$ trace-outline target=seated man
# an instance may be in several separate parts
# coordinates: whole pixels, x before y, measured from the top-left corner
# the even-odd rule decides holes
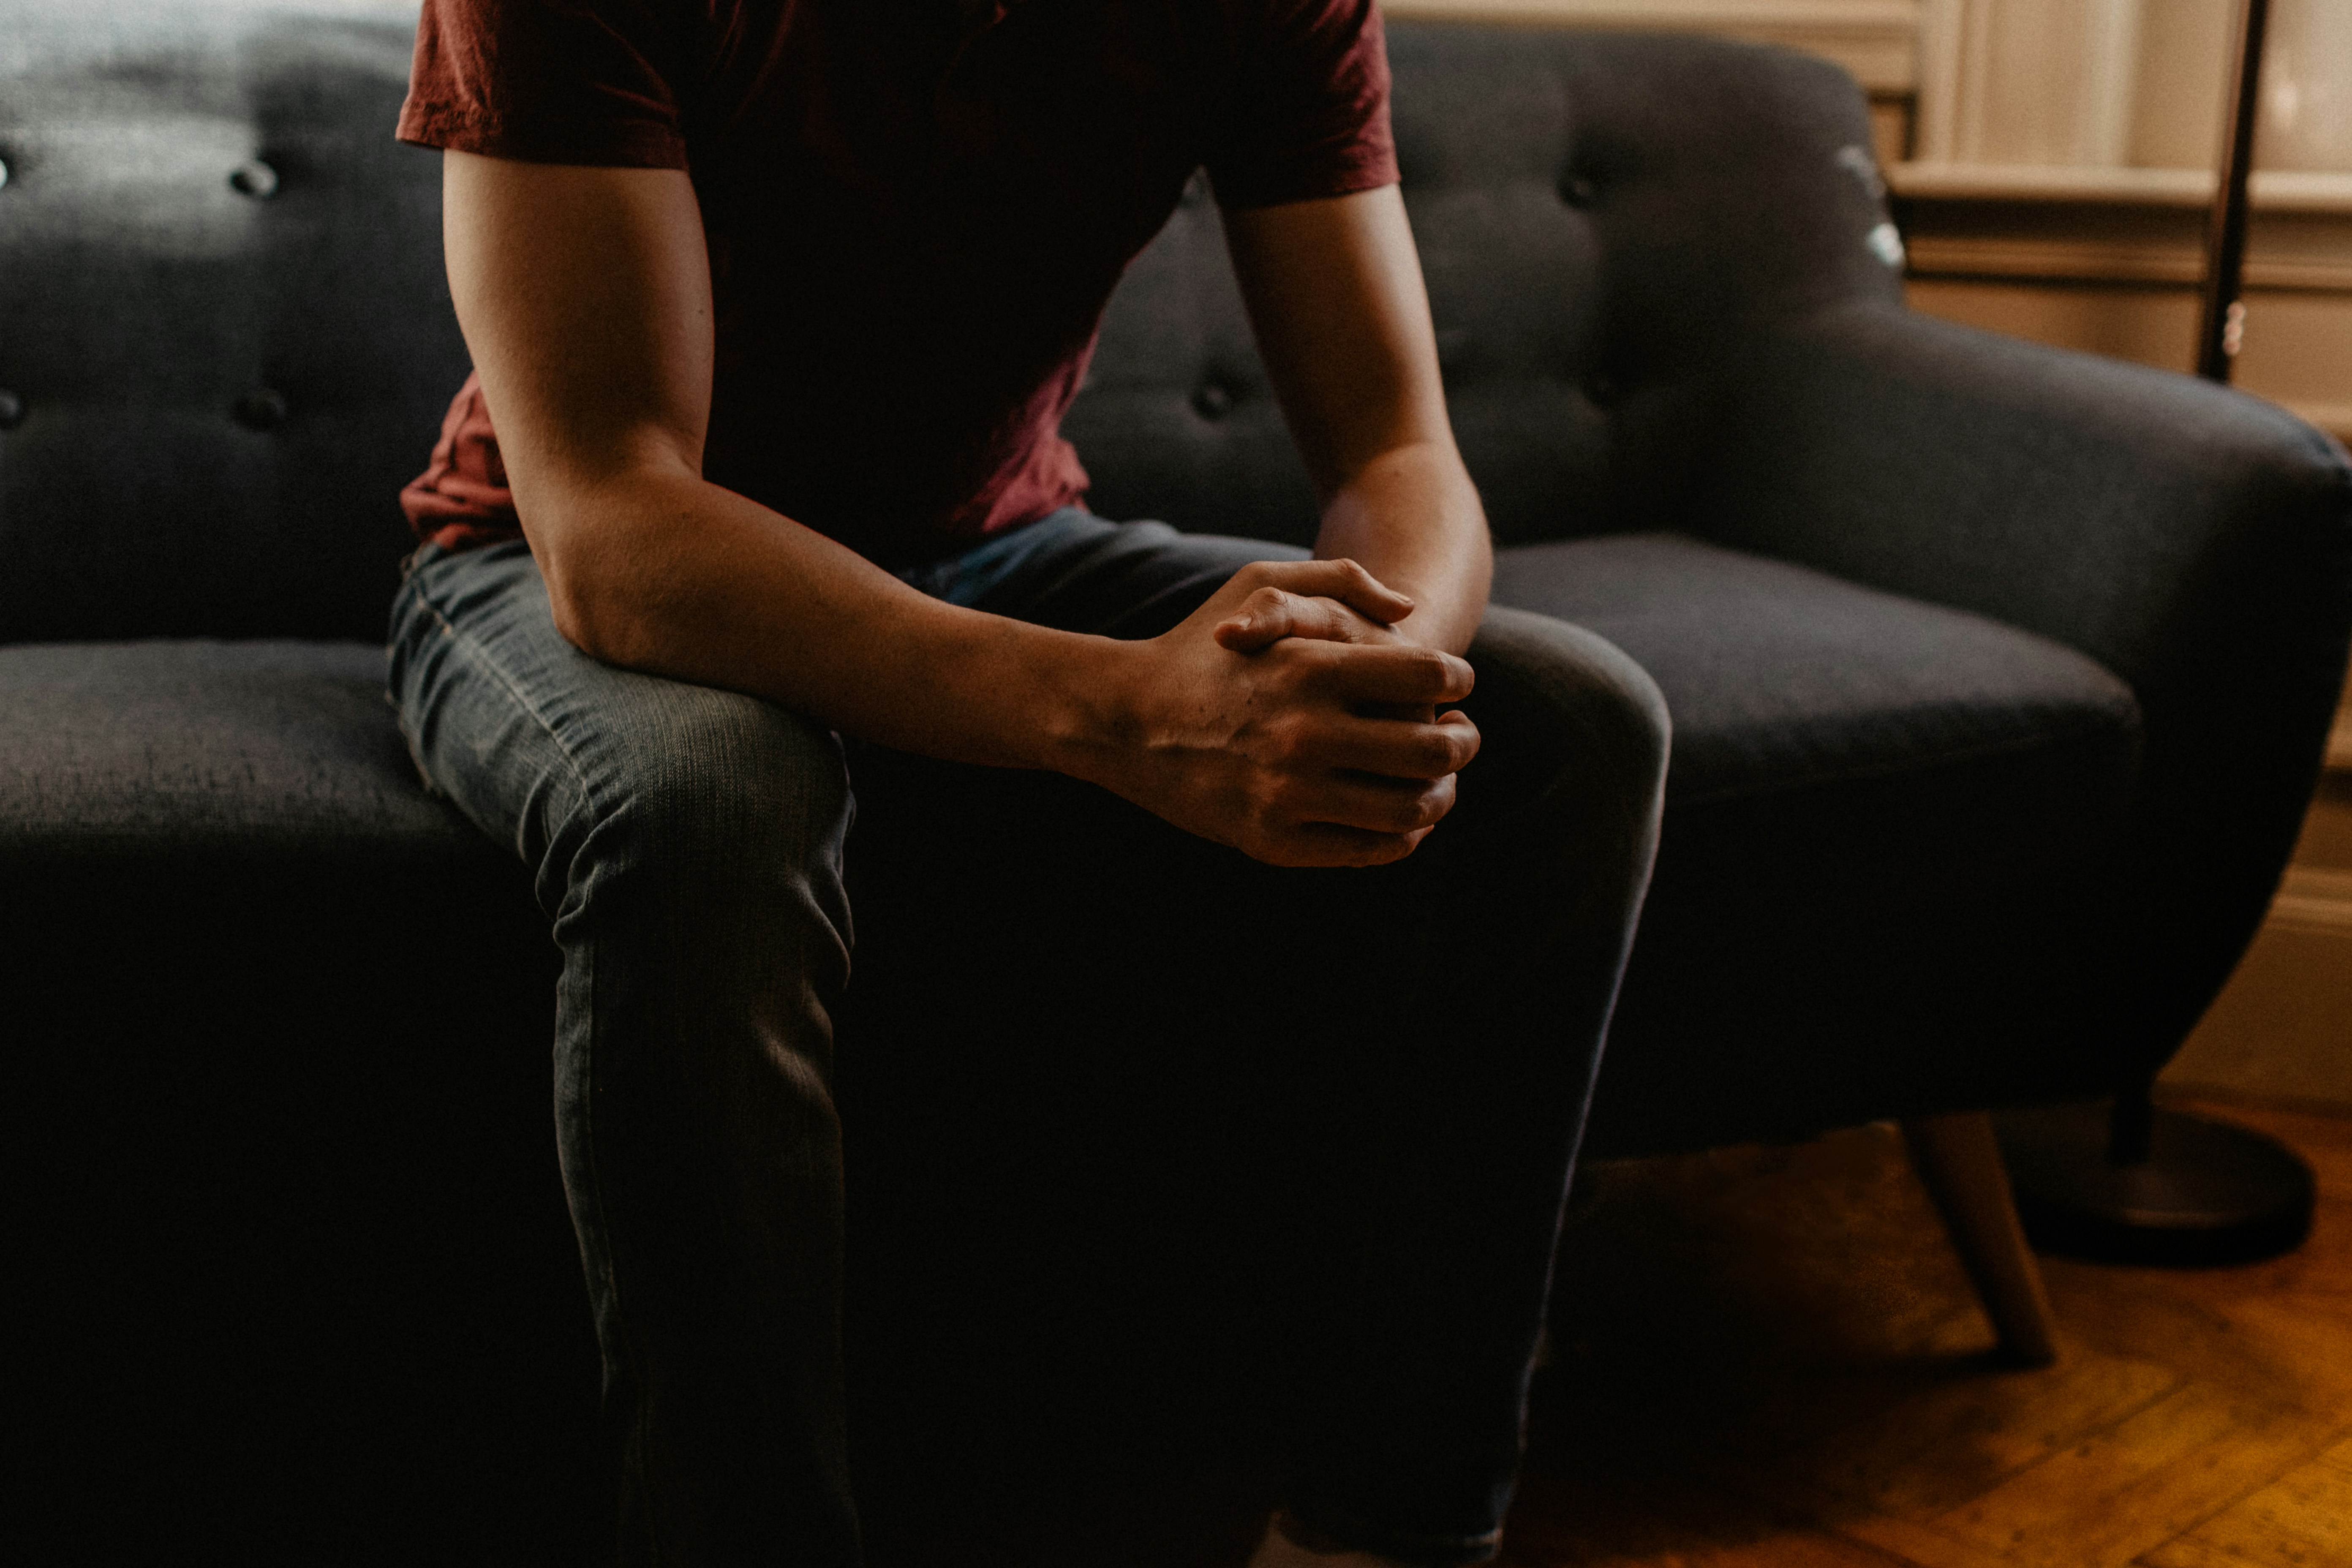
[[[1292,879],[1297,963],[1253,1017],[1265,1053],[1331,1051],[1364,1067],[1328,1115],[1381,1131],[1312,1175],[1378,1216],[1328,1279],[1290,1415],[1292,1479],[1258,1563],[1465,1563],[1496,1550],[1569,1168],[1654,844],[1665,739],[1655,689],[1606,644],[1550,622],[1486,613],[1490,543],[1445,416],[1425,298],[1396,184],[1381,27],[1370,0],[427,0],[400,135],[444,149],[448,274],[476,367],[407,505],[423,536],[394,610],[393,690],[420,765],[474,820],[529,862],[563,953],[556,1051],[558,1141],[603,1352],[630,1563],[850,1564],[860,1550],[844,1452],[840,1350],[841,1156],[831,1085],[834,1016],[848,981],[850,914],[840,872],[853,801],[843,737],[957,763],[1066,773],[1160,819],[1234,894],[1195,902],[1201,923],[1248,922],[1263,878]],[[1080,385],[1107,296],[1205,163],[1260,342],[1324,509],[1315,553],[1095,517],[1058,422]]]

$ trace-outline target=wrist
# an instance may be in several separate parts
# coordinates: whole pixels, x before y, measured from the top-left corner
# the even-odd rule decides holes
[[[1041,645],[1031,685],[1037,697],[1030,764],[1094,783],[1107,783],[1122,757],[1131,752],[1139,726],[1138,691],[1147,644],[1097,636],[1056,633]]]

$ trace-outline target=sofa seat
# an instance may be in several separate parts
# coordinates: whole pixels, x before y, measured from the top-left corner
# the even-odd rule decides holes
[[[1650,672],[1668,700],[1675,725],[1671,795],[1679,806],[1779,791],[1822,790],[1907,776],[1916,782],[1963,770],[1996,789],[2004,768],[2038,753],[2071,758],[2082,793],[2110,805],[2130,781],[2140,721],[2130,688],[2094,660],[2064,646],[1974,615],[1867,588],[1800,566],[1662,531],[1507,548],[1497,556],[1495,601],[1571,620],[1612,640]],[[2047,831],[2080,803],[2019,799],[2004,837]]]
[[[1642,533],[1508,548],[1498,554],[1495,599],[1584,625],[1621,647],[1657,679],[1675,722],[1667,818],[1657,869],[1593,1112],[1596,1154],[1810,1132],[1922,1105],[2011,1057],[2049,1051],[2063,1040],[2095,1072],[2097,1030],[2065,1005],[2064,963],[2086,961],[2056,936],[2091,913],[2093,874],[2126,828],[2137,783],[2140,712],[2125,682],[2082,652],[2009,626],[1676,533]]]
[[[244,858],[302,857],[308,876],[331,876],[338,862],[483,858],[479,836],[452,808],[424,792],[385,704],[383,647],[357,642],[147,640],[143,642],[0,647],[0,813],[13,857],[47,853],[115,856],[149,852]]]
[[[0,647],[0,939],[16,975],[4,1024],[11,1091],[0,1107],[12,1270],[45,1285],[24,1307],[27,1356],[9,1373],[26,1451],[41,1456],[26,1494],[89,1498],[90,1476],[112,1475],[103,1518],[76,1510],[71,1539],[90,1561],[153,1557],[155,1542],[248,1561],[349,1560],[355,1517],[452,1521],[415,1561],[530,1561],[529,1542],[500,1537],[517,1497],[566,1498],[589,1468],[549,1436],[551,1415],[593,1432],[596,1368],[548,1116],[548,1037],[555,950],[512,858],[421,786],[383,698],[384,650],[358,641],[149,641]],[[121,1465],[125,1444],[173,1456],[170,1464]]]

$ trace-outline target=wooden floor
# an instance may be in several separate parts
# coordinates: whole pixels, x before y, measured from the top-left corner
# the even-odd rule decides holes
[[[1503,1562],[1511,1568],[2352,1568],[2352,1118],[2213,1108],[2285,1137],[2319,1168],[2323,1200],[2315,1236],[2296,1256],[2254,1267],[2184,1273],[2045,1262],[2064,1343],[2054,1368],[2005,1369],[1892,1131],[1860,1130],[1793,1151],[1738,1151],[1601,1172],[1602,1196],[1565,1246],[1559,1360],[1540,1386],[1526,1475]],[[941,1548],[892,1561],[892,1568],[1234,1568],[1265,1501],[1247,1479],[992,1550]]]
[[[2006,1371],[1989,1361],[1990,1336],[1889,1132],[1861,1131],[1779,1156],[1748,1152],[1636,1169],[1575,1239],[1568,1316],[1577,1331],[1547,1397],[1506,1562],[1521,1568],[1596,1565],[1982,1568],[2352,1567],[2352,1120],[2213,1109],[2285,1137],[2319,1168],[2324,1203],[2315,1237],[2294,1257],[2250,1268],[2190,1272],[2116,1268],[2044,1260],[2063,1346],[2056,1367]]]

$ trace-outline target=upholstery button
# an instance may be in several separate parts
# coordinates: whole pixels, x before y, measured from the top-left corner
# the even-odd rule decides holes
[[[1233,410],[1235,401],[1233,392],[1223,384],[1213,381],[1205,383],[1197,389],[1191,399],[1192,407],[1203,419],[1219,420]]]
[[[9,176],[9,171],[8,166],[5,160],[0,160],[0,188],[5,188]]]
[[[273,165],[256,157],[240,164],[228,175],[228,183],[236,191],[257,200],[266,199],[273,195],[278,188],[279,177]]]
[[[1622,386],[1614,378],[1604,373],[1597,372],[1589,374],[1583,379],[1582,389],[1587,398],[1596,405],[1604,409],[1612,408],[1622,401],[1623,394]]]
[[[1563,178],[1559,188],[1560,198],[1570,206],[1580,209],[1589,209],[1596,204],[1599,194],[1598,185],[1590,177],[1572,173]]]
[[[23,422],[26,410],[23,399],[12,391],[0,388],[0,430],[14,429]]]
[[[238,424],[250,430],[264,431],[274,429],[284,423],[289,414],[289,405],[283,395],[274,389],[265,387],[247,393],[239,398],[234,407],[233,416]]]

